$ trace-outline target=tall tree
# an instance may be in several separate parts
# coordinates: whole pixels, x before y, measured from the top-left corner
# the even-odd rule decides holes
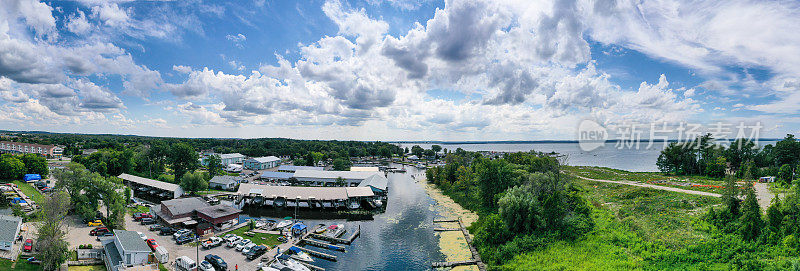
[[[43,156],[35,154],[26,154],[19,157],[25,165],[26,173],[40,174],[43,177],[49,174],[49,171],[46,159]]]
[[[424,153],[424,149],[418,145],[413,145],[411,149],[411,153],[419,158],[421,158],[422,157]]]
[[[42,261],[42,268],[45,270],[55,270],[68,259],[69,252],[68,248],[68,244],[64,237],[67,235],[67,228],[63,223],[70,208],[70,197],[64,190],[57,190],[46,197],[42,204],[43,216],[43,220],[38,232],[38,239],[36,243],[39,253],[39,257]]]
[[[189,144],[185,143],[176,143],[171,146],[169,156],[169,162],[172,168],[176,180],[181,180],[182,177],[186,172],[194,170],[198,168],[198,162],[199,156],[195,151]]]
[[[754,189],[753,189],[752,185],[748,185],[745,192],[746,196],[742,206],[742,215],[740,218],[740,233],[744,240],[752,241],[759,237],[763,223],[761,216],[761,212]]]
[[[219,176],[223,174],[223,165],[222,165],[220,157],[215,154],[211,155],[210,155],[206,158],[207,164],[207,168],[210,175],[211,176]]]
[[[437,153],[442,150],[442,147],[439,145],[432,145],[431,148],[433,151]]]
[[[208,182],[204,179],[202,174],[199,172],[186,172],[180,180],[180,185],[185,191],[194,193],[195,192],[204,190],[208,188]]]

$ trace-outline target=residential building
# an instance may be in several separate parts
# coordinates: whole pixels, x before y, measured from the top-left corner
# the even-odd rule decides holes
[[[244,167],[248,169],[255,170],[259,170],[277,167],[280,165],[281,159],[277,157],[273,156],[269,156],[265,157],[251,158],[244,160]]]
[[[15,240],[19,234],[22,224],[22,219],[19,217],[3,215],[0,215],[0,250],[10,251],[12,248]]]
[[[134,231],[114,230],[114,238],[105,239],[101,241],[103,245],[105,265],[108,271],[119,271],[124,270],[130,267],[143,266],[148,265],[148,256],[151,250],[144,240],[140,237],[138,233]]]
[[[63,148],[57,146],[15,142],[7,141],[0,141],[0,152],[7,153],[31,153],[38,154],[49,157],[53,158],[57,158],[61,157],[63,152]]]
[[[232,191],[236,189],[236,185],[238,185],[240,181],[239,177],[226,175],[222,176],[214,176],[209,182],[209,188],[216,189]]]

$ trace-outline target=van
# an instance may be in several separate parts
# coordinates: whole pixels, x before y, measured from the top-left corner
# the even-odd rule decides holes
[[[190,258],[186,256],[181,256],[175,259],[175,265],[178,270],[192,271],[197,269],[197,265],[195,261]]]
[[[156,258],[160,263],[165,263],[169,261],[169,256],[168,251],[163,247],[165,246],[159,246],[155,248],[154,255]]]

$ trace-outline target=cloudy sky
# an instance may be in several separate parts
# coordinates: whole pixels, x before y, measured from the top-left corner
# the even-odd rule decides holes
[[[0,1],[0,129],[193,137],[283,137],[313,139],[400,140],[513,140],[574,139],[579,122],[588,118],[610,126],[628,123],[687,122],[708,124],[715,121],[763,123],[762,137],[779,137],[787,133],[800,133],[800,18],[800,4],[795,1],[515,1],[408,0],[322,1],[110,1],[90,0],[66,1],[5,0]]]

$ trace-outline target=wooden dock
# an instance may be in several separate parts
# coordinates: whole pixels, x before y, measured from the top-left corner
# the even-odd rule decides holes
[[[434,231],[459,231],[462,229],[458,228],[434,228]]]
[[[460,230],[463,234],[468,244],[472,256],[471,260],[458,261],[450,262],[435,262],[431,264],[433,268],[462,266],[463,265],[476,265],[480,271],[487,271],[486,265],[482,261],[479,254],[475,248],[472,243],[472,239],[469,233],[460,218],[456,220],[441,219],[435,220],[434,219],[434,223],[457,222],[459,223],[459,229],[453,229],[456,230]],[[450,230],[452,229],[446,228],[439,228],[442,229]],[[436,227],[434,230],[437,231]]]
[[[330,242],[340,244],[346,244],[348,245],[352,243],[360,234],[360,224],[359,226],[355,232],[349,238],[345,239],[332,237],[313,233],[309,233],[309,237],[316,239]]]
[[[313,250],[308,249],[301,247],[296,247],[298,248],[302,251],[307,253],[312,256],[323,259],[333,261],[337,261],[337,257],[333,255],[328,254]]]
[[[300,244],[304,244],[316,247],[345,252],[346,252],[345,247],[332,244],[313,240],[306,238],[307,239],[303,239],[301,242],[297,242]]]
[[[298,262],[312,270],[319,271],[325,271],[325,269],[308,263],[301,261],[296,261]]]

